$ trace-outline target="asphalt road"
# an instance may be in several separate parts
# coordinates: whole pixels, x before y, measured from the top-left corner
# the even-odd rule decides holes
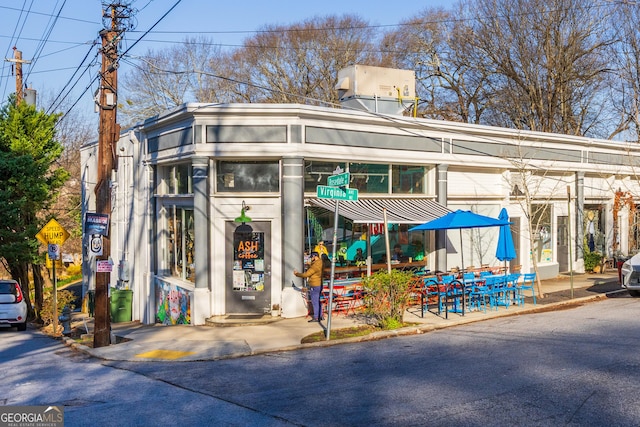
[[[204,362],[106,362],[86,357],[30,330],[26,333],[0,330],[0,353],[5,389],[3,403],[7,405],[38,404],[65,404],[65,425],[203,425],[393,426],[462,426],[517,425],[523,426],[590,425],[637,426],[640,414],[637,398],[640,394],[640,300],[625,295],[560,311],[501,318],[422,334],[374,341],[267,354],[236,359]]]

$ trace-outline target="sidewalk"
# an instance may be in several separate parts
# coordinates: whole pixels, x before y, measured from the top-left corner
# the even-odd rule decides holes
[[[528,296],[523,307],[512,306],[508,308],[500,307],[497,311],[477,312],[468,312],[464,315],[449,313],[448,319],[428,311],[421,318],[419,307],[411,307],[405,315],[405,321],[416,325],[390,331],[381,331],[365,336],[340,340],[324,341],[300,345],[302,338],[328,327],[326,317],[322,323],[308,323],[306,318],[282,319],[274,321],[270,318],[268,323],[236,326],[143,325],[137,322],[112,323],[112,335],[125,342],[95,349],[80,344],[68,337],[63,338],[64,343],[97,358],[108,360],[143,361],[189,361],[210,360],[253,355],[269,352],[339,344],[346,342],[356,342],[424,332],[499,317],[532,313],[573,305],[626,293],[619,285],[616,271],[610,273],[574,275],[573,279],[567,276],[541,282],[544,298],[538,297],[536,306]],[[363,318],[356,316],[333,315],[331,319],[331,330],[363,325]],[[74,326],[86,327],[92,333],[92,319],[81,313],[74,313]]]

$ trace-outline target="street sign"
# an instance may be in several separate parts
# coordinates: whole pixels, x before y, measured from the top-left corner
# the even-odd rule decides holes
[[[37,239],[41,241],[44,244],[55,244],[62,245],[67,239],[70,235],[55,219],[51,219],[36,235]]]
[[[348,186],[350,177],[350,173],[349,172],[345,172],[340,174],[328,176],[327,183],[328,186],[338,187],[343,186]]]
[[[323,199],[329,199],[351,201],[358,201],[358,190],[356,189],[326,186],[319,185],[317,188],[317,197]]]
[[[58,244],[48,244],[48,255],[52,260],[56,260],[60,259],[60,245]]]

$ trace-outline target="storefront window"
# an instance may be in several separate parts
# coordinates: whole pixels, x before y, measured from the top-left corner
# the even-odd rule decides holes
[[[584,234],[585,238],[584,247],[587,248],[591,252],[599,252],[602,254],[606,253],[605,248],[605,237],[602,231],[604,229],[604,215],[602,215],[603,207],[599,205],[593,206],[585,206],[585,212],[583,220],[584,222]]]
[[[271,193],[280,191],[279,184],[279,162],[275,161],[269,162],[241,162],[219,161],[217,165],[216,179],[218,192],[267,192]]]
[[[425,168],[421,166],[393,165],[392,168],[392,175],[393,179],[392,192],[395,194],[425,194]]]
[[[195,282],[194,248],[194,214],[193,209],[187,209],[175,206],[168,206],[167,230],[169,234],[168,239],[167,262],[171,276],[178,277],[191,282]]]
[[[389,193],[389,166],[386,164],[349,163],[349,168],[351,180],[348,187],[358,189],[359,192],[364,193]]]
[[[552,262],[553,251],[552,253],[551,216],[551,206],[547,205],[535,205],[533,208],[533,214],[532,223],[534,230],[534,238],[532,256],[536,257],[537,262],[541,263]]]
[[[165,194],[176,195],[180,194],[184,195],[193,193],[192,186],[192,168],[190,164],[178,164],[180,165],[164,166],[159,169],[160,173],[160,186],[157,192],[159,194]]]
[[[305,161],[305,193],[316,193],[318,185],[327,185],[327,177],[334,174],[337,167],[344,171],[348,170],[350,174],[349,188],[357,189],[360,194],[387,194],[391,193],[398,194],[424,194],[426,187],[425,181],[426,173],[425,167],[419,166],[357,163],[346,163]]]
[[[304,189],[305,192],[309,192],[316,193],[318,185],[327,185],[327,177],[333,174],[337,167],[344,171],[346,170],[346,163],[332,162],[305,161]]]

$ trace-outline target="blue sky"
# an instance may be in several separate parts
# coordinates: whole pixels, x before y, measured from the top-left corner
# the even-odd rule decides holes
[[[92,95],[98,84],[90,84],[99,69],[98,47],[92,43],[99,40],[99,32],[103,27],[101,12],[103,3],[99,0],[0,0],[0,49],[3,59],[0,69],[0,103],[4,103],[8,95],[15,91],[15,80],[10,63],[4,58],[12,58],[14,45],[22,51],[23,59],[33,61],[23,66],[24,83],[37,90],[41,97],[54,97],[59,93],[69,92],[68,101],[73,102],[81,98],[81,108],[90,109]],[[159,20],[158,24],[129,51],[130,55],[143,55],[150,49],[157,50],[183,40],[187,36],[196,36],[201,32],[223,46],[238,46],[258,29],[269,24],[290,24],[316,16],[356,14],[367,20],[373,25],[394,25],[429,7],[449,8],[454,1],[430,0],[397,3],[379,0],[325,0],[321,2],[307,2],[299,0],[255,0],[236,1],[190,0],[136,0],[129,2],[137,11],[134,17],[135,28],[126,34],[120,51],[126,50]],[[160,19],[177,3],[165,18]],[[95,65],[87,67],[92,60]],[[127,72],[125,64],[121,70]]]

